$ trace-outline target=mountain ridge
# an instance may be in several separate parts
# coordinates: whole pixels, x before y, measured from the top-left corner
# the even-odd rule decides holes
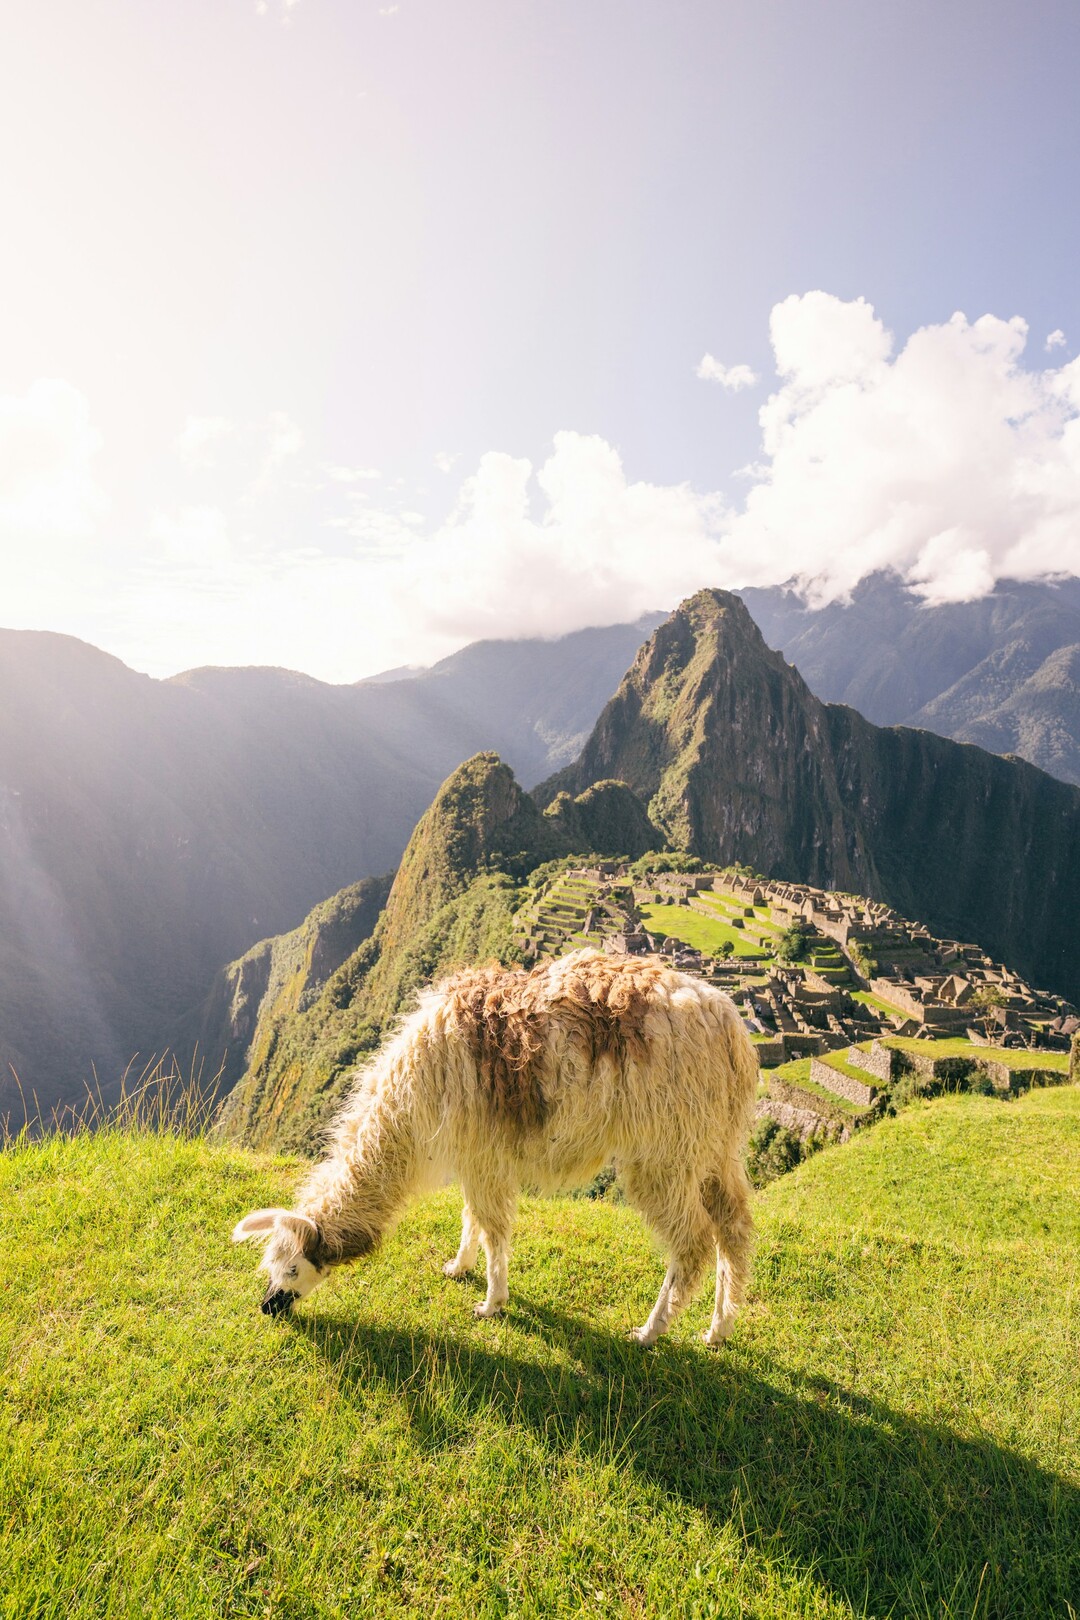
[[[869,574],[845,600],[814,610],[791,586],[739,590],[767,641],[797,665],[816,696],[825,701],[848,703],[876,724],[916,726],[997,752],[1016,754],[1065,781],[1080,784],[1080,686],[1075,675],[1080,659],[1080,579],[1070,576],[1054,581],[1000,581],[990,594],[970,602],[928,606],[893,573]]]

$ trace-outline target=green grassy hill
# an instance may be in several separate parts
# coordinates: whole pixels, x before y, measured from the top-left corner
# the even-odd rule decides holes
[[[724,1616],[1071,1617],[1080,1609],[1080,1089],[1062,1086],[1008,1103],[963,1095],[917,1105],[841,1150],[823,1152],[757,1199],[760,1240],[752,1296],[728,1349],[716,1356],[696,1339],[709,1314],[703,1298],[653,1353],[625,1341],[655,1296],[660,1265],[638,1220],[627,1208],[580,1200],[523,1203],[507,1318],[486,1324],[470,1317],[481,1283],[449,1284],[437,1268],[456,1246],[457,1199],[450,1191],[414,1208],[375,1260],[335,1279],[289,1322],[260,1317],[253,1254],[229,1247],[230,1226],[250,1206],[288,1200],[299,1166],[214,1143],[119,1131],[19,1146],[0,1155],[5,1293],[0,1322],[0,1613],[8,1617],[141,1616]]]

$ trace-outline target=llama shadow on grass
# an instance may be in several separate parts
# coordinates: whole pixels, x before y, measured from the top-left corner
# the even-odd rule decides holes
[[[362,1401],[378,1386],[401,1398],[418,1444],[431,1452],[469,1444],[473,1421],[493,1414],[509,1426],[528,1426],[556,1456],[575,1446],[612,1459],[719,1526],[734,1521],[749,1550],[812,1572],[814,1579],[861,1614],[1063,1617],[1080,1611],[1080,1490],[989,1440],[961,1438],[943,1425],[923,1424],[823,1379],[801,1380],[778,1370],[775,1384],[748,1366],[734,1349],[719,1354],[662,1340],[653,1352],[516,1296],[509,1321],[538,1340],[537,1359],[485,1346],[485,1325],[466,1335],[398,1330],[335,1316],[295,1317],[294,1326],[335,1369],[344,1393]]]

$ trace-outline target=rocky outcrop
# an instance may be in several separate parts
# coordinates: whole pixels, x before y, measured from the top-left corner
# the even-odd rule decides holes
[[[635,859],[651,851],[664,849],[666,842],[665,835],[650,819],[642,802],[624,782],[607,780],[595,783],[575,798],[565,791],[558,793],[546,810],[546,814],[560,830],[572,850],[612,857]]]

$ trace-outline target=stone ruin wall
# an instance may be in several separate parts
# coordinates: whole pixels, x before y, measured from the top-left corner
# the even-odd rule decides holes
[[[810,1067],[810,1079],[824,1089],[842,1097],[860,1107],[868,1107],[874,1102],[878,1089],[868,1083],[862,1083],[812,1056]]]
[[[894,1068],[893,1055],[890,1049],[875,1040],[867,1052],[854,1045],[845,1055],[851,1065],[864,1070],[883,1084],[887,1084],[891,1080]]]

